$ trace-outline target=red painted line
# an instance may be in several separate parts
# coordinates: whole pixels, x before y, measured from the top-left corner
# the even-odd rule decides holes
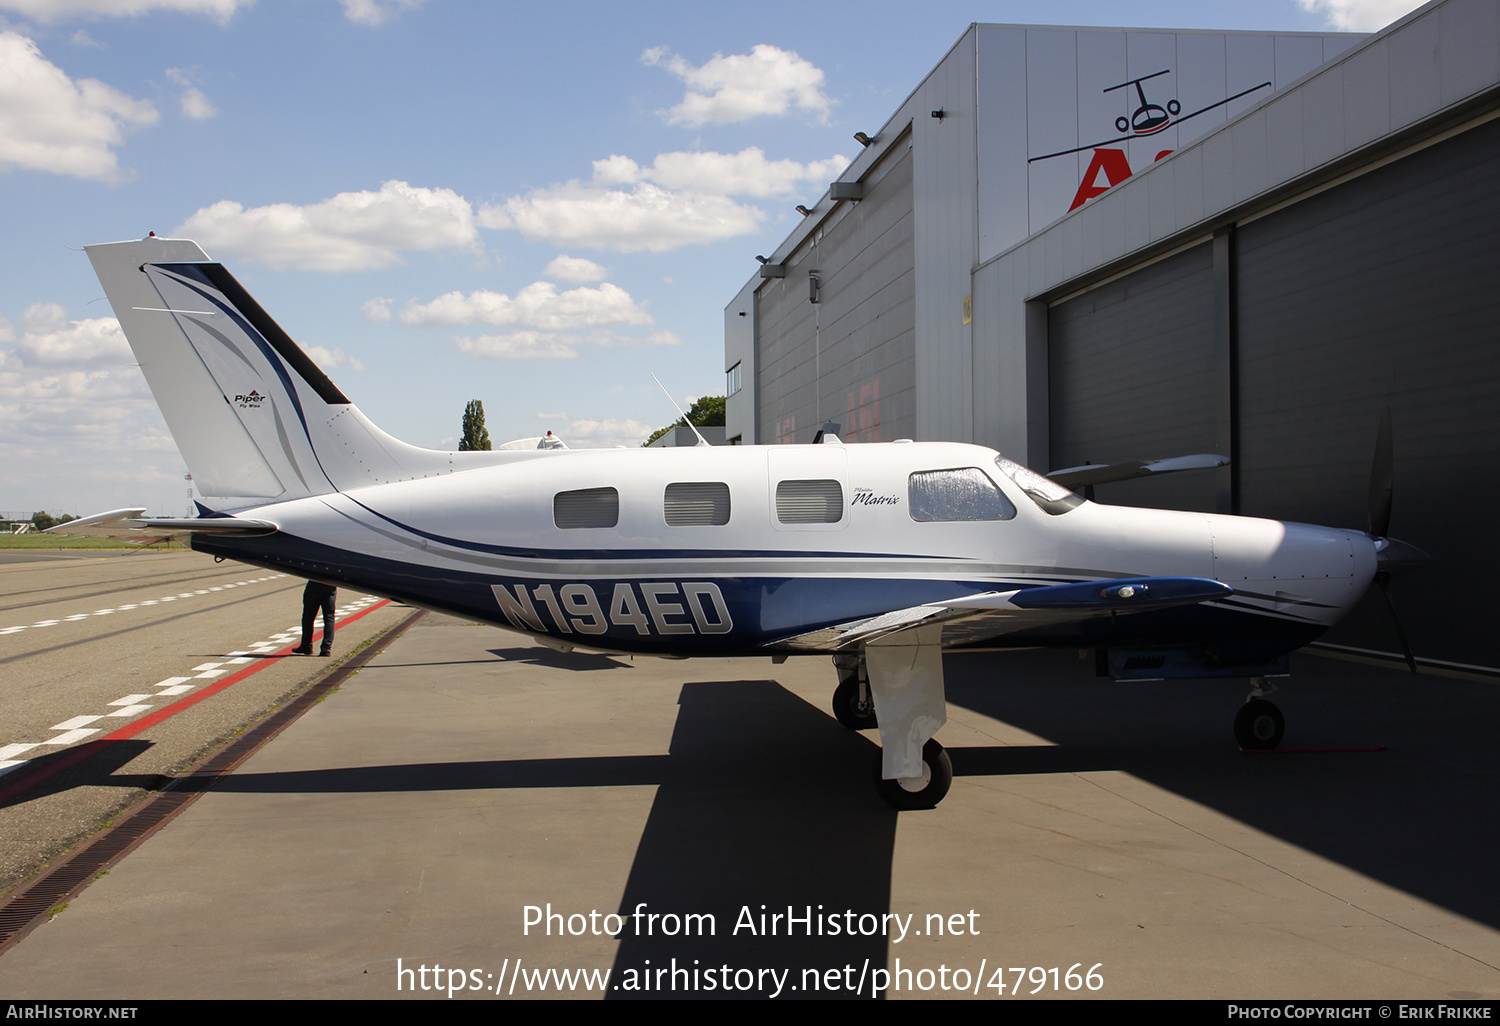
[[[1250,749],[1241,749],[1242,754],[1261,755],[1290,754],[1347,753],[1359,753],[1382,752],[1387,750],[1386,746],[1380,745],[1373,747],[1319,748],[1287,749],[1283,748],[1254,750]]]
[[[290,653],[296,646],[288,647],[262,659],[171,704],[141,718],[97,740],[108,741],[125,740],[136,736],[148,728],[164,721],[184,710],[275,663]],[[336,629],[354,621],[388,604],[390,600],[383,600],[339,622]],[[313,636],[313,641],[319,640],[322,636],[320,632]]]
[[[117,742],[131,738],[261,670],[273,665],[290,653],[295,646],[288,647],[262,659],[171,704],[104,736],[63,751],[47,762],[45,768],[18,768],[0,778],[0,804],[7,803],[29,790],[78,765]],[[340,628],[388,604],[390,600],[382,600],[338,622],[335,628]],[[315,641],[322,637],[320,633],[313,636]]]

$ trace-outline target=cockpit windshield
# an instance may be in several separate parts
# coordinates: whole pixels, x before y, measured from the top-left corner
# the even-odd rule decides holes
[[[998,468],[1022,489],[1028,497],[1047,513],[1053,515],[1064,514],[1082,504],[1085,500],[1061,485],[1003,456],[998,456],[995,461]]]

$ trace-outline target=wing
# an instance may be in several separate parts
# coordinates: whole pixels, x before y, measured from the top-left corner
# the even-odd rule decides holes
[[[765,647],[781,651],[846,651],[919,626],[942,625],[943,646],[967,644],[1006,634],[1109,615],[1142,612],[1227,598],[1234,590],[1218,581],[1191,577],[1152,577],[1123,579],[974,594],[937,603],[914,606],[781,639]]]
[[[144,508],[127,508],[88,516],[49,528],[44,534],[79,535],[111,538],[144,544],[201,533],[221,534],[242,536],[271,534],[278,530],[277,525],[269,521],[248,519],[225,515],[190,518],[143,518]]]

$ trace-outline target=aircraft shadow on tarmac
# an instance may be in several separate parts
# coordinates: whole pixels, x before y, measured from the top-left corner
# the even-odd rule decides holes
[[[1494,743],[1494,724],[1500,720],[1500,693],[1493,684],[1429,676],[1313,656],[1295,656],[1292,675],[1274,696],[1288,719],[1281,753],[1240,753],[1232,741],[1231,718],[1247,689],[1245,680],[1117,684],[1091,677],[1092,663],[1076,661],[1071,653],[1037,652],[951,657],[946,666],[948,700],[1047,738],[1055,746],[949,749],[957,776],[1121,770],[1344,866],[1484,924],[1500,929],[1500,890],[1494,887],[1493,853],[1500,847],[1500,818],[1492,813],[1500,779],[1500,750]],[[1296,750],[1373,748],[1385,745],[1385,752]]]
[[[637,935],[632,925],[621,935],[615,970],[678,966],[691,971],[694,965],[794,969],[793,978],[804,968],[886,967],[887,938],[883,934],[827,937],[754,936],[733,930],[742,907],[785,914],[786,908],[880,914],[890,910],[890,878],[897,814],[878,799],[869,783],[879,748],[772,681],[729,681],[684,684],[668,755],[405,765],[277,773],[237,773],[210,783],[218,792],[293,793],[658,785],[618,911],[626,917],[643,901],[646,913],[713,914],[714,936]]]
[[[1500,894],[1492,885],[1492,853],[1500,843],[1500,823],[1492,812],[1500,762],[1490,737],[1500,699],[1492,685],[1425,677],[1310,657],[1276,696],[1289,717],[1285,748],[1389,746],[1387,752],[1240,754],[1231,739],[1230,720],[1245,688],[1244,681],[1114,684],[1099,680],[1069,652],[950,656],[947,668],[949,701],[1049,739],[1052,745],[949,747],[959,777],[1121,771],[1479,922],[1500,928]],[[889,907],[897,815],[876,797],[869,783],[878,749],[865,735],[845,731],[825,712],[769,680],[685,683],[668,755],[388,765],[193,778],[186,787],[248,793],[395,792],[655,784],[657,792],[617,911],[628,916],[644,901],[648,912],[715,915],[714,937],[621,935],[615,971],[700,964],[800,969],[887,964],[886,936],[761,937],[732,931],[742,907],[767,911],[884,913]],[[86,780],[70,773],[68,787],[85,783],[140,786],[145,778],[112,775],[135,753],[119,749],[90,761]],[[569,669],[603,669],[629,665],[598,657],[523,650],[525,659],[564,659]]]

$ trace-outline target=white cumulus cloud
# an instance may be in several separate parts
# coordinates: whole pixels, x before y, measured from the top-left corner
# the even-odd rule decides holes
[[[629,190],[591,186],[572,181],[481,207],[477,219],[486,228],[519,230],[528,240],[545,239],[558,246],[581,246],[629,252],[663,252],[696,243],[707,243],[756,231],[766,214],[754,206],[741,204],[722,196],[670,191],[642,181]]]
[[[581,419],[573,421],[567,430],[557,432],[571,448],[602,448],[619,446],[638,447],[654,431],[654,427],[631,418],[609,418],[605,419]]]
[[[338,347],[330,348],[318,345],[312,345],[303,347],[308,355],[320,369],[326,372],[345,367],[358,371],[364,371],[364,365],[357,359],[351,356]]]
[[[513,360],[526,359],[573,359],[579,355],[573,344],[578,340],[552,333],[531,331],[519,331],[506,335],[485,335],[474,338],[460,337],[455,339],[455,343],[460,351],[472,356],[489,359]]]
[[[282,203],[247,209],[228,199],[198,210],[174,230],[176,236],[194,239],[208,249],[247,257],[272,268],[330,271],[370,270],[402,263],[402,252],[447,248],[478,250],[478,241],[473,210],[468,201],[450,189],[425,189],[394,180],[383,183],[379,191],[344,192],[320,203],[303,206]]]
[[[120,177],[114,147],[120,144],[126,128],[154,123],[159,115],[151,103],[135,99],[95,79],[73,80],[43,56],[34,41],[12,30],[0,31],[0,169],[19,167],[86,178],[113,180]]]
[[[76,17],[133,16],[159,11],[206,15],[226,23],[240,8],[250,6],[254,0],[0,0],[0,8],[41,22],[53,22]]]
[[[193,120],[203,120],[216,116],[219,112],[196,85],[181,69],[170,68],[165,71],[168,79],[175,84],[184,88],[180,96],[180,108],[183,115]]]
[[[1329,26],[1340,30],[1370,32],[1380,29],[1419,7],[1425,0],[1298,0],[1299,6],[1310,13],[1322,14]]]
[[[18,353],[28,365],[74,364],[108,360],[119,364],[134,365],[134,357],[116,319],[109,317],[73,321],[68,318],[64,307],[55,303],[36,303],[27,308],[23,321],[24,332],[17,344]]]
[[[421,5],[425,0],[340,0],[347,19],[352,22],[372,26],[381,25],[403,11],[413,9]]]
[[[581,282],[598,281],[606,277],[607,272],[605,268],[591,260],[563,255],[559,255],[548,264],[543,273],[549,277],[566,281]]]
[[[400,313],[401,323],[411,326],[434,324],[452,325],[481,323],[502,326],[514,326],[550,331],[566,331],[617,325],[650,325],[654,319],[623,288],[607,282],[593,288],[584,286],[561,292],[550,282],[541,281],[525,286],[513,297],[492,291],[450,292],[424,304],[409,302]]]
[[[391,308],[393,301],[390,297],[375,297],[363,304],[361,308],[367,320],[372,323],[383,323],[391,321],[393,316]]]
[[[679,151],[658,154],[652,166],[644,169],[629,157],[614,155],[594,162],[594,184],[604,186],[650,181],[665,188],[707,194],[765,197],[792,195],[803,190],[806,184],[815,184],[819,193],[849,165],[848,158],[837,154],[825,160],[804,163],[789,159],[770,161],[759,147],[749,147],[737,153]]]
[[[767,115],[781,115],[793,108],[807,111],[826,121],[832,101],[823,91],[825,73],[796,53],[766,44],[754,45],[750,54],[717,55],[699,67],[659,46],[642,53],[643,63],[662,66],[682,79],[688,89],[682,101],[666,113],[670,122],[696,128],[708,123],[729,123]]]
[[[115,492],[129,497],[116,504],[162,494],[162,488],[175,480],[167,494],[177,495],[182,471],[179,457],[143,376],[113,318],[68,319],[65,309],[56,303],[34,303],[26,310],[19,335],[9,321],[0,318],[0,357],[0,456],[16,505],[61,510],[104,482],[118,483]],[[69,510],[78,513],[97,512],[97,508]]]

